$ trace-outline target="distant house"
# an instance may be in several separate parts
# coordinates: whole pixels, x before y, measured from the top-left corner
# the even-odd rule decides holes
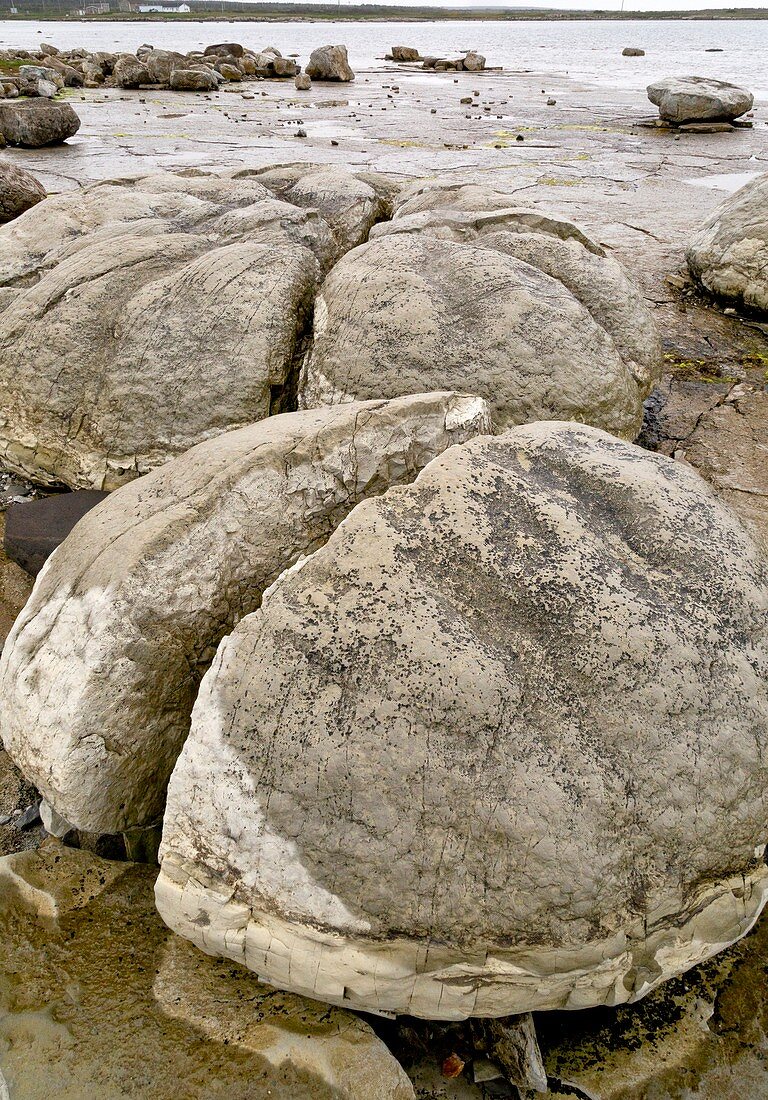
[[[186,13],[190,12],[190,6],[186,3],[150,3],[148,4],[141,4],[137,5],[137,10],[142,13]]]
[[[108,14],[110,11],[110,5],[107,1],[102,3],[96,3],[85,6],[82,10],[82,15],[99,15]]]

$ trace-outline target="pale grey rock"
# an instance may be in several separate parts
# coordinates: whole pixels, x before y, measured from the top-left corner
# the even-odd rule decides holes
[[[237,179],[252,174],[282,200],[304,209],[316,209],[331,227],[339,248],[339,255],[366,241],[375,224],[388,217],[392,210],[392,185],[373,174],[353,173],[332,165],[288,165],[279,167],[253,170],[247,169],[235,174]]]
[[[350,82],[356,78],[349,64],[346,46],[341,45],[328,45],[313,50],[306,68],[307,73],[312,80],[327,81]]]
[[[158,50],[152,50],[146,55],[145,63],[151,83],[169,84],[172,72],[177,68],[184,69],[187,61],[183,55],[174,51]]]
[[[75,135],[80,127],[80,120],[70,103],[53,102],[44,97],[20,102],[0,102],[0,131],[7,144],[31,147],[39,147],[59,143]]]
[[[299,399],[303,407],[445,387],[470,389],[490,401],[498,428],[539,419],[578,419],[632,439],[642,424],[643,403],[660,371],[660,348],[655,323],[640,293],[618,263],[574,225],[527,209],[493,208],[499,197],[472,186],[463,196],[438,188],[433,195],[407,193],[398,200],[394,221],[374,227],[369,243],[347,254],[328,276],[316,301],[313,345],[302,374]],[[484,203],[473,212],[441,205],[454,201]]]
[[[171,89],[181,91],[212,91],[217,89],[219,82],[212,69],[205,66],[190,66],[185,68],[174,68],[170,74],[169,85]]]
[[[135,88],[142,84],[150,82],[150,76],[147,66],[134,55],[121,55],[113,67],[113,78],[118,87],[129,88]]]
[[[243,75],[239,67],[223,62],[219,62],[216,67],[217,70],[225,81],[241,81]]]
[[[84,517],[48,561],[7,643],[0,664],[0,731],[7,750],[58,813],[79,829],[110,834],[155,821],[162,811],[167,780],[186,735],[198,684],[221,639],[243,616],[258,607],[265,588],[300,556],[322,544],[358,500],[413,479],[424,465],[450,445],[489,430],[490,422],[482,400],[451,394],[433,394],[274,417],[203,444],[111,496]]]
[[[52,68],[45,66],[21,65],[18,71],[19,87],[20,94],[24,96],[39,97],[49,99],[54,97],[64,86],[64,81],[62,76]]]
[[[154,869],[105,859],[49,841],[43,848],[0,859],[0,1013],[3,1041],[0,1045],[0,1095],[18,1100],[158,1100],[166,1098],[220,1100],[414,1100],[413,1090],[400,1066],[366,1022],[353,1014],[268,988],[243,969],[209,958],[171,933],[156,915],[152,892]]]
[[[757,177],[723,201],[708,218],[689,244],[686,255],[689,270],[699,284],[716,297],[730,305],[762,314],[768,313],[768,173]]]
[[[710,78],[693,76],[667,78],[650,84],[647,89],[648,99],[658,107],[661,118],[674,123],[682,123],[690,121],[729,120],[737,118],[753,106],[753,95],[747,90],[736,85]]]
[[[485,69],[486,61],[485,57],[474,51],[470,51],[463,57],[462,61],[463,69],[469,71],[477,72]]]
[[[45,187],[30,173],[4,160],[0,164],[0,222],[7,222],[17,217],[41,201],[46,197]]]
[[[255,177],[182,172],[106,182],[52,198],[0,231],[0,286],[9,286],[14,305],[0,313],[0,455],[8,466],[44,483],[64,482],[74,488],[114,488],[211,436],[259,420],[280,409],[293,387],[321,275],[342,250],[338,237],[320,214],[281,201]]]
[[[341,1005],[444,1019],[616,1004],[640,998],[664,980],[713,955],[749,931],[768,897],[765,755],[768,748],[768,563],[739,521],[690,468],[583,425],[541,422],[451,448],[429,465],[414,483],[358,505],[323,547],[282,576],[222,643],[197,697],[189,736],[170,781],[156,897],[163,919],[206,951],[246,962],[263,980]]]
[[[307,91],[312,89],[312,83],[310,77],[305,73],[298,73],[295,77],[294,84],[297,90],[302,91]]]

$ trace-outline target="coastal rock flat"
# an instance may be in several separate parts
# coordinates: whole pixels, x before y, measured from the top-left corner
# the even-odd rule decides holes
[[[162,812],[168,777],[188,731],[190,714],[200,681],[222,636],[259,605],[263,591],[303,554],[318,548],[359,500],[414,478],[443,449],[491,429],[489,417],[481,399],[442,393],[281,415],[201,444],[171,463],[113,494],[84,517],[48,561],[7,642],[0,664],[1,734],[9,754],[57,812],[72,825],[89,832],[112,833],[156,821]]]
[[[452,448],[431,463],[413,484],[360,504],[321,549],[282,577],[221,645],[197,697],[190,734],[170,782],[156,895],[162,918],[205,951],[238,959],[272,984],[347,1006],[446,1019],[623,1003],[640,998],[661,982],[718,952],[750,930],[767,897],[765,757],[768,738],[768,563],[741,523],[692,469],[582,425],[542,422]]]
[[[263,986],[242,968],[210,959],[168,932],[154,911],[151,868],[112,862],[49,841],[41,850],[0,858],[0,1092],[19,1100],[122,1100],[129,1096],[138,1100],[253,1100],[257,1097],[290,1100],[413,1100],[413,1090],[401,1068],[366,1023],[354,1015]]]
[[[0,457],[8,467],[47,485],[63,482],[73,488],[113,489],[207,438],[278,412],[292,388],[320,277],[344,248],[320,214],[283,202],[255,178],[235,178],[191,171],[105,182],[78,193],[48,199],[0,231],[0,405]]]
[[[768,314],[768,173],[754,179],[724,201],[709,217],[690,242],[686,255],[689,270],[700,285],[727,304],[763,315]]]
[[[660,371],[660,350],[654,321],[641,296],[618,263],[572,224],[537,212],[510,208],[508,198],[473,186],[464,196],[442,189],[416,197],[405,194],[392,222],[375,227],[371,242],[348,253],[328,275],[316,302],[313,346],[301,378],[299,397],[303,407],[446,387],[472,390],[489,400],[498,428],[541,419],[578,419],[632,440],[642,426],[643,402]],[[478,204],[473,210],[462,209],[467,199]],[[449,207],[453,197],[463,204],[456,209]]]

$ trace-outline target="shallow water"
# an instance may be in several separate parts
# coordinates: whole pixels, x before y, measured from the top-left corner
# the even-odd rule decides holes
[[[615,22],[528,22],[336,23],[177,22],[34,22],[0,21],[0,47],[14,46],[32,48],[42,39],[65,48],[83,46],[93,49],[134,51],[142,42],[185,51],[219,41],[236,40],[255,49],[272,43],[285,54],[298,53],[304,62],[314,47],[329,42],[343,42],[348,46],[352,67],[358,71],[382,66],[381,58],[392,44],[416,45],[424,55],[452,55],[474,47],[486,56],[489,65],[502,65],[505,69],[564,75],[581,82],[611,88],[640,89],[659,77],[675,74],[711,76],[746,85],[760,98],[768,98],[768,66],[764,65],[768,41],[768,21],[647,21]],[[626,44],[646,49],[645,58],[621,58],[621,50]],[[713,47],[722,48],[722,53],[704,52]]]

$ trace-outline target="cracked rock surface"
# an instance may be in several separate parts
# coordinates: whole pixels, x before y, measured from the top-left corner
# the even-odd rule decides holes
[[[359,500],[412,480],[429,461],[448,447],[491,429],[487,409],[479,398],[439,393],[280,415],[209,441],[110,496],[82,519],[47,562],[7,642],[0,662],[1,734],[8,753],[56,811],[73,826],[91,832],[113,833],[155,821],[162,812],[167,780],[187,732],[198,685],[222,638],[244,616],[258,607],[265,589],[301,556],[320,546]]]
[[[252,1099],[297,1100],[413,1100],[413,1089],[399,1065],[365,1022],[350,1013],[267,988],[238,966],[208,958],[167,931],[154,910],[151,868],[110,861],[48,841],[41,850],[0,858],[0,1093],[5,1083],[14,1100],[122,1100],[129,1096],[147,1100]]]
[[[767,642],[768,564],[744,527],[692,469],[583,425],[542,422],[452,448],[431,463],[413,484],[360,504],[321,549],[279,579],[262,602],[221,644],[194,706],[192,729],[171,779],[156,895],[163,919],[206,951],[238,959],[270,983],[344,1005],[446,1019],[626,1003],[713,954],[749,931],[767,896],[764,757],[768,735]]]
[[[345,250],[348,240],[363,239],[382,204],[374,188],[337,169],[325,178],[323,194],[308,181],[302,193],[309,210],[284,201],[248,171],[217,176],[193,170],[103,182],[78,193],[52,197],[0,231],[0,393],[0,457],[8,468],[47,484],[64,483],[73,488],[112,489],[210,437],[280,411],[295,384],[293,374],[311,325],[312,303],[323,273]],[[338,205],[348,196],[342,234],[322,216],[323,207],[338,222]],[[349,193],[361,199],[357,223]]]
[[[369,242],[348,253],[328,275],[316,302],[313,345],[300,384],[300,402],[305,408],[355,398],[388,397],[438,387],[469,389],[490,401],[498,427],[545,419],[574,419],[590,423],[624,437],[635,438],[642,422],[642,405],[660,370],[660,349],[654,321],[640,293],[614,258],[571,223],[510,205],[510,196],[476,185],[421,185],[405,191],[396,203],[393,221],[376,227]]]
[[[754,179],[728,198],[709,216],[690,242],[686,255],[689,268],[695,279],[709,292],[729,304],[762,314],[768,312],[768,173]]]

